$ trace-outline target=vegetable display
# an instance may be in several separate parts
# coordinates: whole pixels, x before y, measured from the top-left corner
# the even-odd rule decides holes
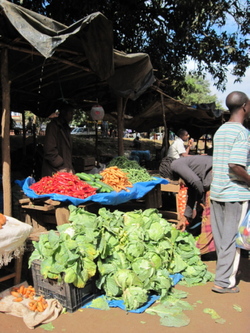
[[[170,223],[166,221],[156,209],[150,209],[127,212],[116,210],[112,212],[103,207],[99,209],[98,215],[86,211],[82,208],[69,205],[71,223],[58,226],[58,233],[52,230],[40,236],[39,242],[33,242],[35,249],[29,260],[29,267],[34,259],[41,259],[41,274],[46,277],[73,284],[78,287],[84,287],[88,279],[98,271],[96,284],[98,288],[106,293],[107,297],[123,299],[127,310],[136,309],[146,302],[149,294],[153,292],[163,298],[171,291],[172,283],[171,274],[182,273],[183,281],[189,286],[207,282],[212,279],[213,275],[207,271],[207,266],[200,260],[200,252],[195,246],[195,241],[192,235],[178,230]]]
[[[92,195],[96,194],[96,189],[91,186],[85,182],[81,180],[77,176],[70,173],[64,172],[56,172],[52,177],[48,176],[42,178],[37,182],[31,185],[30,188],[39,195],[55,193],[58,194],[84,199]]]
[[[127,187],[132,187],[132,183],[128,180],[127,174],[120,169],[116,166],[112,166],[112,167],[107,168],[99,174],[102,176],[102,181],[110,186],[117,192],[121,191],[122,190],[129,191]]]
[[[20,285],[22,286],[12,288],[10,293],[13,297],[13,302],[21,302],[25,299],[29,299],[28,307],[31,311],[38,312],[43,312],[48,306],[48,304],[46,300],[42,295],[37,297],[35,296],[36,292],[34,287],[30,285],[31,286],[25,287],[24,285]]]
[[[96,188],[96,191],[102,193],[108,193],[114,191],[114,189],[110,186],[101,181],[102,177],[100,174],[89,174],[82,172],[80,173],[76,173],[76,177],[77,176],[82,180],[83,180],[87,183],[94,188]]]
[[[129,180],[132,184],[139,182],[145,182],[150,181],[154,178],[148,173],[147,169],[144,168],[139,165],[137,161],[131,160],[130,160],[124,156],[119,156],[114,158],[113,158],[108,165],[108,167],[115,166],[116,166],[126,173]]]
[[[138,162],[134,160],[129,160],[127,157],[123,156],[117,156],[110,161],[107,166],[109,167],[116,166],[121,169],[139,169],[143,168],[138,164]]]

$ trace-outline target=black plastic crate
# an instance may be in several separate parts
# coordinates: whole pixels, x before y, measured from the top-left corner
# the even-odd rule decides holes
[[[95,285],[95,282],[93,278],[88,281],[84,288],[79,288],[75,287],[72,283],[69,284],[64,282],[58,283],[58,281],[53,279],[45,278],[41,275],[40,268],[40,260],[34,260],[32,263],[32,270],[33,284],[35,288],[37,294],[42,295],[48,299],[56,299],[60,302],[62,306],[66,308],[68,312],[73,312],[87,303],[93,299],[100,295]]]

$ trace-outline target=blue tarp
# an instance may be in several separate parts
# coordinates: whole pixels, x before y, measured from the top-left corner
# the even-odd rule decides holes
[[[22,187],[24,194],[30,198],[35,199],[40,199],[42,198],[47,199],[51,199],[57,201],[64,202],[68,204],[72,204],[76,206],[86,203],[90,201],[99,203],[105,205],[117,205],[136,199],[140,199],[154,188],[159,184],[166,184],[170,183],[164,178],[154,177],[152,181],[135,183],[132,188],[128,188],[128,191],[123,190],[119,192],[114,191],[109,193],[98,193],[89,197],[85,199],[81,199],[67,196],[58,194],[37,195],[30,187],[35,181],[33,177],[29,177],[22,181],[16,180],[16,183]]]

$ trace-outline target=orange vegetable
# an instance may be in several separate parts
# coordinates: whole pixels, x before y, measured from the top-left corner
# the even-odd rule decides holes
[[[20,302],[24,299],[21,297],[16,297],[18,298],[14,298],[13,301],[14,302]]]
[[[25,286],[24,288],[24,285],[21,285],[18,290],[19,293],[22,294],[23,294]]]
[[[37,302],[34,302],[32,306],[31,305],[31,310],[34,311],[36,310],[37,306]]]
[[[44,310],[43,304],[40,302],[39,301],[37,305],[37,309],[39,312],[43,312]]]
[[[116,166],[112,166],[112,167],[107,168],[99,174],[102,176],[102,181],[108,185],[114,188],[115,191],[118,192],[122,190],[129,191],[127,188],[128,187],[132,187],[132,183],[128,180],[127,174],[121,170],[121,169]]]
[[[21,294],[15,291],[11,291],[11,295],[18,298],[21,297]]]
[[[179,191],[178,196],[178,211],[179,209],[180,219],[184,214],[184,212],[186,208],[187,196],[187,187],[182,186]]]
[[[47,308],[48,304],[46,300],[42,295],[34,299],[35,293],[36,295],[35,288],[32,286],[25,287],[24,285],[20,285],[22,286],[12,288],[10,294],[14,297],[13,302],[20,302],[23,300],[23,296],[25,298],[29,298],[30,302],[28,303],[28,307],[31,311],[38,312],[42,312]]]
[[[4,216],[1,212],[0,215],[0,230],[5,223],[6,225],[6,219],[7,221],[5,214]]]

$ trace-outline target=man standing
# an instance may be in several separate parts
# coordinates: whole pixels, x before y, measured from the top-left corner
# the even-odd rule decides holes
[[[46,176],[50,176],[54,173],[60,171],[69,172],[73,173],[72,156],[72,142],[70,133],[71,131],[69,124],[72,120],[74,111],[73,107],[68,104],[66,104],[61,107],[59,115],[57,118],[53,118],[49,124],[47,125],[44,146],[44,153],[42,169],[42,177]]]
[[[230,119],[218,129],[214,136],[213,165],[213,177],[210,196],[211,200],[211,221],[212,229],[217,255],[217,261],[214,285],[212,291],[219,293],[236,293],[240,291],[236,284],[236,274],[238,269],[240,257],[240,249],[236,248],[235,243],[237,230],[248,209],[248,201],[250,198],[250,177],[246,171],[249,161],[249,151],[250,147],[248,130],[243,125],[244,121],[249,117],[250,111],[250,101],[246,94],[242,92],[234,91],[227,96],[226,100],[226,104],[230,112]]]

